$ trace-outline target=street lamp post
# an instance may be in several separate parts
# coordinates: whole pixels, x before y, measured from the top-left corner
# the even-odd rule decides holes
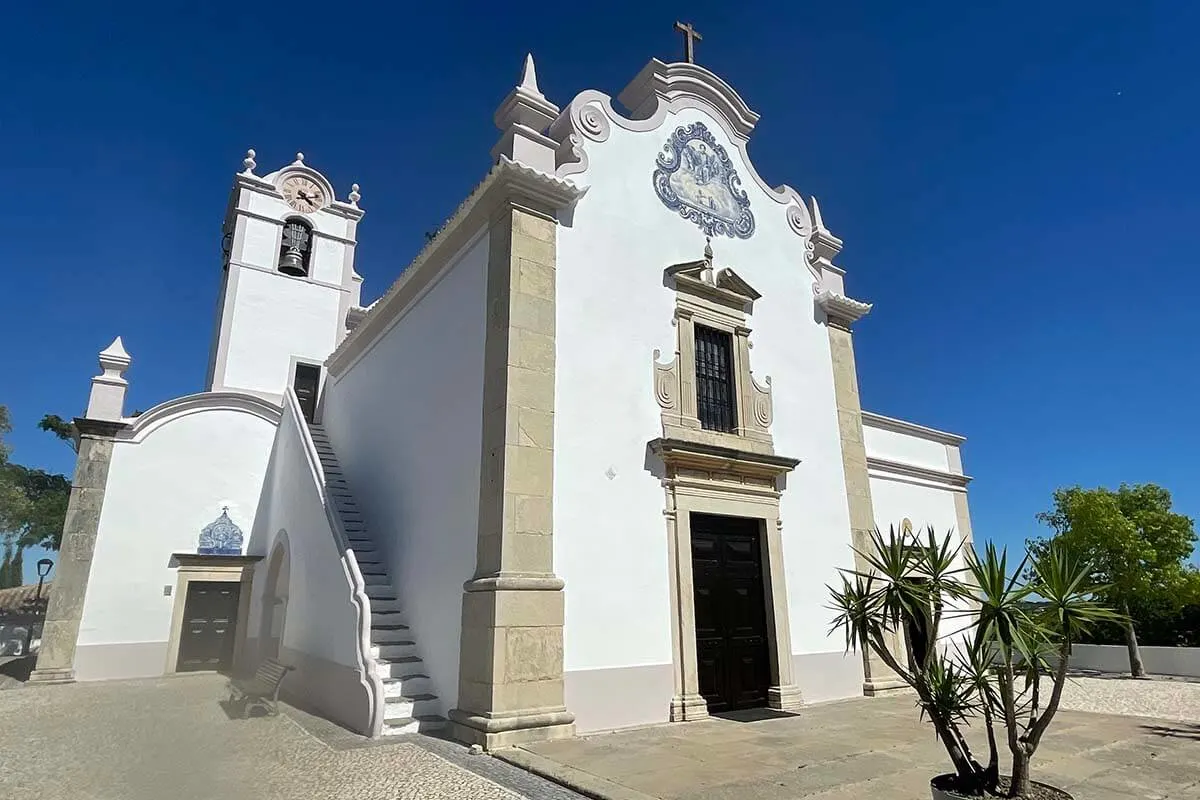
[[[45,578],[46,578],[55,563],[49,558],[43,558],[38,561],[36,566],[39,579],[35,596],[34,606],[33,606],[35,613],[40,605],[40,598]],[[24,651],[25,655],[29,655],[33,634],[34,622],[30,622],[27,628],[27,633]],[[41,613],[44,621],[44,612]]]

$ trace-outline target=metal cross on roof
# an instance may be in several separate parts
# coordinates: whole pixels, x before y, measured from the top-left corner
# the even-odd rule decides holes
[[[684,55],[686,63],[695,63],[694,50],[694,42],[703,40],[701,34],[695,30],[691,23],[684,23],[676,21],[674,29],[684,35]]]

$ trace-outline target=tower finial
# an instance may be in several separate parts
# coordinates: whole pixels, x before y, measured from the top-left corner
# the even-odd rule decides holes
[[[256,154],[254,149],[248,149],[246,152],[246,156],[243,161],[243,173],[247,175],[253,175],[256,164],[255,158]]]
[[[348,196],[349,202],[353,205],[357,206],[359,200],[361,199],[360,188],[359,184],[354,183]]]
[[[303,152],[296,152],[296,159],[293,163],[293,165],[303,165],[304,161],[305,156],[304,156]]]

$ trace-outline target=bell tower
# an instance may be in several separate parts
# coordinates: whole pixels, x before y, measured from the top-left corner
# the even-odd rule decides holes
[[[243,391],[279,402],[287,386],[294,385],[303,405],[314,408],[324,362],[346,335],[349,310],[360,306],[361,277],[353,270],[357,225],[364,213],[358,206],[358,184],[354,184],[345,201],[336,200],[333,187],[323,175],[305,164],[302,152],[292,163],[262,178],[255,174],[255,152],[250,150],[237,174],[222,229],[223,275],[206,384],[207,391]]]

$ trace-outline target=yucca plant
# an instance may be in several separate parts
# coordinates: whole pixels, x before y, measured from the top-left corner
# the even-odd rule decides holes
[[[939,539],[932,526],[924,539],[892,527],[886,537],[875,529],[870,538],[870,549],[857,551],[867,566],[862,570],[842,570],[842,589],[829,588],[836,616],[831,631],[843,630],[848,650],[871,651],[915,691],[921,714],[931,722],[955,769],[945,786],[963,797],[1002,793],[1010,798],[1030,796],[1030,762],[1059,706],[1071,644],[1091,625],[1120,617],[1094,599],[1104,587],[1093,584],[1091,567],[1054,542],[1036,558],[1027,557],[1010,572],[1006,552],[988,544],[982,558],[956,544],[951,533]],[[985,765],[973,756],[964,731],[979,721],[986,732],[988,755]],[[1012,758],[1009,778],[1000,776],[997,732],[1003,735]],[[930,645],[918,649],[907,632],[921,629]]]

